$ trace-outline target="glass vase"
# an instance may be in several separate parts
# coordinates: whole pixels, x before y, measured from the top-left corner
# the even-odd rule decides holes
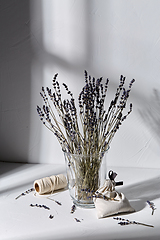
[[[73,200],[73,203],[78,206],[85,208],[94,208],[93,196],[97,189],[103,185],[106,178],[107,171],[106,166],[106,157],[109,147],[107,150],[98,154],[85,155],[73,154],[66,152],[64,152],[66,166],[68,185],[70,195]]]

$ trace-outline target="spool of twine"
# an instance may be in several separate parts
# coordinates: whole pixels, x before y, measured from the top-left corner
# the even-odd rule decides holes
[[[39,194],[53,193],[56,190],[64,188],[67,186],[67,182],[66,177],[62,174],[58,174],[60,175],[55,175],[48,177],[47,177],[40,179],[34,181],[34,185],[35,191]]]

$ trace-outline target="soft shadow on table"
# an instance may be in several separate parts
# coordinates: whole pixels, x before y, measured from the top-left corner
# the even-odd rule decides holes
[[[120,238],[122,239],[118,238],[116,239],[118,240],[159,240],[160,238],[160,236],[147,236],[149,237],[143,236],[145,237],[134,237]],[[115,238],[112,239],[115,240]],[[112,240],[111,238],[110,240]]]
[[[27,164],[23,163],[16,163],[6,162],[0,161],[0,175],[2,178],[2,175],[7,174],[10,172],[15,171],[19,171],[17,170],[25,165],[27,166]]]
[[[0,183],[0,194],[5,194],[5,193],[13,191],[19,188],[24,188],[24,191],[28,190],[28,186],[30,185],[29,189],[30,188],[32,188],[35,180],[38,179],[48,176],[55,175],[59,174],[64,172],[64,167],[65,166],[61,165],[54,166],[53,171],[50,165],[46,165],[47,167],[46,169],[44,164],[34,164],[14,163],[10,163],[0,162],[0,180],[4,180],[5,179],[7,183],[7,185],[5,182],[5,187],[3,186],[2,181]],[[9,181],[7,180],[11,177],[14,181]]]
[[[123,187],[121,188],[121,192],[123,192],[130,202],[132,207],[137,211],[139,211],[143,209],[146,205],[147,200],[152,201],[158,198],[160,198],[160,192],[159,188],[160,184],[160,176],[135,184],[129,185],[131,186]]]
[[[106,238],[106,236],[102,237],[100,235],[96,235],[98,236],[95,236],[95,238],[86,238],[89,240],[108,240],[106,239],[111,240],[159,240],[160,238],[160,236],[153,236],[145,237],[147,236],[143,237],[131,237],[129,236],[125,238],[124,237],[122,238],[114,237]],[[65,240],[75,240],[75,238],[65,238]],[[83,240],[83,238],[76,238],[76,240]],[[64,238],[62,239],[58,239],[60,240],[64,240]]]
[[[117,231],[116,234],[113,230],[113,232],[108,234],[107,230],[105,235],[103,234],[102,236],[97,230],[97,233],[94,232],[94,234],[88,235],[86,237],[82,235],[83,236],[76,236],[78,235],[71,237],[71,235],[68,239],[68,237],[58,237],[57,240],[85,240],[83,239],[92,240],[159,240],[160,238],[159,236],[154,236],[154,234],[149,236],[133,236],[135,235],[135,231],[130,231],[129,235],[126,234],[126,235],[122,237],[120,232],[118,233]],[[50,240],[57,239],[53,237],[55,236],[50,236],[46,235],[46,239],[49,240]],[[44,240],[44,235],[42,238],[41,236],[37,238],[40,240]],[[32,239],[35,240],[37,240],[38,239],[33,237]],[[26,240],[30,240],[31,239],[26,239]]]
[[[0,162],[0,180],[7,177],[7,176],[11,175],[15,175],[20,172],[25,170],[25,171],[33,168],[33,165],[31,164],[18,163],[4,162]],[[2,184],[0,186],[0,194],[4,194],[6,192],[12,191],[20,187],[24,187],[24,190],[26,186],[30,184],[32,188],[33,182],[33,180],[31,179],[27,179],[26,181],[22,183],[22,182],[18,180],[17,182],[18,183],[14,185],[13,186],[11,182],[4,190]]]
[[[155,236],[143,237],[133,237],[133,238],[129,236],[126,238],[122,238],[114,237],[106,238],[106,236],[102,237],[98,234],[97,233],[97,237],[95,234],[94,239],[92,236],[91,238],[87,237],[88,240],[159,240],[160,238],[159,236]],[[80,238],[75,237],[71,238],[73,237],[69,238],[58,238],[58,240],[76,240],[74,239],[79,240],[84,240],[84,237]],[[52,240],[55,238],[47,238],[47,240]]]

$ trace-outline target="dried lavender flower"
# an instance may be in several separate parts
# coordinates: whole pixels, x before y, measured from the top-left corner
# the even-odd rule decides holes
[[[74,218],[76,222],[81,222],[79,219],[75,218]]]
[[[50,210],[50,208],[45,205],[35,204],[30,204],[31,207],[36,207],[43,208],[47,210]]]
[[[73,214],[75,212],[76,208],[77,207],[73,204],[71,208],[71,213]]]
[[[149,201],[148,199],[147,202],[152,210],[152,214],[153,216],[155,209],[156,211],[155,204],[154,203]]]
[[[125,83],[126,79],[122,74],[120,77],[119,84],[116,90],[113,100],[108,105],[108,109],[105,108],[106,103],[109,80],[104,81],[102,77],[96,79],[88,74],[86,70],[84,72],[85,84],[78,96],[78,107],[77,109],[73,94],[65,82],[62,84],[67,93],[68,99],[64,99],[62,98],[60,85],[57,79],[58,74],[55,74],[52,81],[53,89],[45,88],[43,86],[40,95],[43,99],[43,103],[42,107],[37,106],[37,112],[43,124],[55,135],[61,146],[63,151],[68,153],[88,156],[92,156],[87,162],[81,161],[81,173],[83,173],[82,179],[88,178],[91,173],[93,176],[93,171],[86,174],[86,166],[92,166],[91,169],[93,168],[98,170],[100,167],[102,158],[103,158],[105,151],[107,151],[116,133],[124,121],[132,111],[132,105],[131,103],[128,112],[124,113],[131,90],[132,86],[135,81],[134,79],[130,81],[128,89],[125,88]],[[92,191],[96,191],[91,185],[86,187]],[[59,119],[56,117],[54,110],[58,113]],[[72,166],[72,162],[68,161],[68,165]],[[91,197],[87,192],[86,197]],[[83,196],[84,192],[80,191]],[[85,187],[82,185],[81,189]]]
[[[34,190],[36,189],[33,188],[29,189],[26,191],[22,193],[15,198],[17,200],[19,197],[24,196],[27,194],[28,194],[33,191],[36,191]]]
[[[151,225],[139,222],[135,221],[131,221],[127,219],[125,219],[118,217],[113,217],[113,219],[121,221],[117,224],[120,224],[122,226],[131,224],[135,224],[144,226],[149,227],[153,227],[155,226]]]

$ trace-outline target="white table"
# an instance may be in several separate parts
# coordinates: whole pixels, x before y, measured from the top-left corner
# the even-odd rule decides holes
[[[1,173],[0,178],[0,239],[9,239],[22,240],[37,239],[41,240],[56,239],[66,239],[70,240],[74,239],[90,239],[99,240],[103,239],[107,240],[116,239],[138,239],[149,240],[160,239],[160,169],[146,169],[134,168],[108,167],[108,170],[112,169],[118,173],[116,180],[117,181],[123,180],[123,186],[115,188],[120,192],[123,192],[129,200],[132,206],[135,208],[136,212],[131,214],[124,214],[118,217],[125,218],[148,224],[154,225],[154,228],[137,225],[120,226],[117,221],[110,217],[101,219],[97,219],[96,213],[96,209],[87,209],[77,208],[73,214],[70,214],[72,203],[68,190],[59,191],[51,197],[61,202],[63,204],[60,206],[53,201],[43,197],[34,197],[34,191],[16,200],[15,199],[18,195],[33,187],[34,180],[54,174],[65,173],[65,166],[61,165],[30,164],[8,163],[0,162],[0,169]],[[153,201],[157,209],[156,209],[153,215],[151,215],[151,210],[146,202],[148,200]],[[30,206],[31,202],[33,204],[43,204],[49,207],[50,210]],[[53,219],[48,218],[50,214],[55,216]],[[74,218],[78,219],[82,222],[76,222]]]

